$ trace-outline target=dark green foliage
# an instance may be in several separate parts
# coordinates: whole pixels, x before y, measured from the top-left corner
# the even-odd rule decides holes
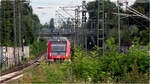
[[[66,61],[62,63],[53,63],[48,66],[45,62],[41,62],[40,66],[32,71],[32,73],[28,73],[30,74],[24,76],[23,80],[25,81],[23,82],[42,83],[148,83],[149,79],[148,80],[149,70],[149,58],[147,50],[147,47],[141,49],[137,41],[132,44],[135,46],[129,47],[131,48],[127,50],[126,54],[120,53],[118,53],[118,47],[114,44],[115,42],[116,41],[112,38],[110,38],[110,39],[106,41],[107,49],[102,56],[98,55],[100,54],[100,49],[97,47],[93,48],[93,50],[90,54],[83,50],[76,48],[74,50],[74,55],[71,57],[73,58],[72,62]]]
[[[9,5],[13,5],[8,1],[4,2],[3,1],[0,8],[1,12],[0,13],[1,17],[2,17],[0,26],[1,30],[0,33],[1,31],[1,36],[0,34],[1,38],[0,36],[1,40],[1,44],[5,46],[12,46],[13,39],[12,38],[12,31],[13,31],[12,27],[13,25],[11,23],[13,19],[11,18],[12,12],[9,10],[11,10],[11,6]],[[3,7],[3,11],[2,9]]]
[[[127,49],[127,54],[119,53],[118,52],[118,47],[114,44],[115,42],[113,38],[110,38],[112,39],[106,41],[106,44],[108,48],[103,55],[104,56],[98,57],[99,55],[99,49],[97,49],[98,51],[91,51],[92,55],[89,56],[86,52],[79,49],[75,49],[75,52],[73,58],[74,58],[71,64],[68,65],[68,67],[71,67],[72,73],[74,75],[79,79],[83,79],[87,82],[106,82],[104,83],[111,82],[117,82],[136,83],[143,82],[147,83],[148,82],[149,66],[149,58],[147,50],[149,48],[145,47],[147,48],[140,49],[139,45],[136,44],[136,46],[134,43],[134,47],[131,47],[128,51]],[[130,80],[129,78],[130,76]]]
[[[149,25],[149,20],[146,19],[141,17],[131,17],[123,19],[124,20],[123,23],[129,26],[125,27],[130,29],[128,30],[131,32],[133,27],[131,26],[135,26],[137,29],[137,33],[130,33],[130,37],[128,38],[132,38],[129,40],[134,41],[131,39],[139,37],[140,43],[138,44],[144,45],[148,45],[148,35],[149,37],[148,33],[149,29],[148,31]],[[148,17],[149,15],[149,10],[150,12],[149,7],[149,3],[134,3],[131,7],[133,8],[144,15]]]
[[[22,21],[23,23],[21,25],[21,32],[22,38],[20,39],[25,39],[25,45],[28,45],[33,43],[36,39],[38,35],[38,33],[42,26],[40,23],[38,16],[34,14],[33,13],[32,7],[28,4],[27,3],[23,3],[22,6],[22,10],[21,8],[22,14]],[[15,38],[14,33],[14,22],[13,3],[15,2],[9,1],[3,1],[1,5],[0,4],[0,9],[1,11],[0,13],[1,17],[0,30],[1,38],[0,36],[2,44],[2,45],[7,46],[14,46],[14,36]],[[16,7],[16,35],[17,45],[19,45],[19,24],[20,26],[19,21],[18,8]],[[20,4],[17,2],[16,2],[16,5]]]
[[[112,22],[111,25],[115,25],[115,21],[114,20],[115,18],[113,14],[115,11],[116,5],[113,3],[109,1],[111,0],[108,0],[104,2],[105,4],[104,8],[105,12],[107,15],[106,21],[108,18],[110,22],[111,21]],[[92,20],[97,20],[98,15],[97,17],[98,14],[98,4],[97,0],[95,1],[89,2],[88,5],[87,9],[89,14],[89,19]],[[100,3],[100,10],[102,10],[102,3]],[[101,17],[102,17],[101,13],[100,16]],[[90,23],[89,22],[89,24],[90,24]],[[96,24],[95,23],[95,25],[96,25]]]
[[[27,57],[23,56],[22,57],[22,61],[27,61]]]
[[[23,28],[24,28],[23,34],[24,32],[25,43],[26,41],[25,45],[27,45],[31,44],[37,39],[38,35],[39,32],[42,27],[42,24],[41,26],[40,21],[37,15],[33,14],[32,7],[26,4],[24,4],[24,11],[27,11],[25,12],[24,13],[23,21],[24,19],[23,23],[24,22]]]
[[[32,19],[30,19],[30,16],[25,16],[24,19],[25,23],[24,26],[25,30],[24,33],[25,37],[24,35],[25,41],[25,45],[32,44],[34,40],[35,39],[34,34],[32,30]]]
[[[1,70],[3,65],[1,61],[0,63],[0,68]]]
[[[33,56],[39,56],[40,53],[46,51],[47,47],[46,44],[46,40],[41,40],[39,41],[40,42],[36,41],[31,45],[30,46],[30,55]]]
[[[49,25],[49,29],[54,29],[55,28],[54,25],[54,18],[51,18]]]

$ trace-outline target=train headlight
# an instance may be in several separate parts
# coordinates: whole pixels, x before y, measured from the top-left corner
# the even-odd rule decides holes
[[[51,52],[50,54],[50,58],[52,56]]]
[[[67,52],[65,56],[67,57],[68,56]]]

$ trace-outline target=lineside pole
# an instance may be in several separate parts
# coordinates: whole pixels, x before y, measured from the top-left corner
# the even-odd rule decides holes
[[[3,61],[2,54],[2,21],[0,24],[0,47],[1,49],[0,54],[1,58],[0,56],[1,60],[0,61],[1,61],[1,65],[2,65],[0,70],[2,70],[0,72],[2,72]],[[2,17],[0,17],[0,20],[2,20]],[[0,11],[2,14],[2,10],[1,12],[2,8]],[[1,2],[1,4],[2,4],[2,3]]]
[[[103,11],[102,14],[102,20],[103,18],[102,25],[102,50],[104,54],[105,46],[105,8],[104,10],[105,6],[105,0],[102,0],[102,8],[103,6],[102,11]]]
[[[82,3],[82,24],[83,34],[82,38],[83,36],[83,45],[82,45],[84,49],[85,47],[86,52],[87,50],[87,33],[86,29],[87,31],[86,24],[86,19],[87,19],[86,15],[87,9],[86,8],[87,4],[86,6],[86,1],[84,0]]]
[[[13,8],[14,6],[13,11],[13,24],[14,36],[14,52],[13,50],[14,55],[14,59],[15,63],[14,61],[15,65],[17,64],[16,57],[16,48],[17,44],[16,39],[16,0],[14,2]]]
[[[100,14],[99,16],[100,12],[99,9],[100,11],[100,6],[99,5],[100,1],[98,0],[98,4],[97,2],[98,6],[98,13],[97,11],[98,15],[98,19],[97,22],[98,20],[97,27],[97,46],[99,46],[99,24],[100,26],[99,20]]]
[[[20,64],[20,59],[21,53],[20,55],[21,42],[21,18],[22,20],[21,13],[21,0],[19,0],[18,8],[19,12],[19,42],[18,55],[18,61]]]
[[[2,40],[1,41],[2,41],[2,46],[1,47],[2,47],[2,59],[3,61],[2,62],[4,67],[4,72],[6,70],[6,56],[5,55],[7,54],[5,53],[6,51],[5,50],[7,50],[5,49],[5,50],[3,49],[4,47],[6,45],[4,44],[6,42],[6,25],[5,25],[5,18],[7,18],[5,17],[5,5],[6,5],[6,1],[5,0],[1,0],[1,18],[2,20],[1,20],[2,24],[1,24],[1,29],[3,30],[1,32],[2,34],[1,34],[2,36],[1,36],[2,38],[1,38]],[[5,48],[6,48],[6,47]],[[5,52],[4,51],[5,51]]]
[[[119,48],[119,53],[120,51],[120,44],[121,46],[120,39],[120,15],[118,15],[118,38],[119,46],[118,44]],[[117,0],[118,10],[118,14],[120,14],[120,9],[119,0]]]

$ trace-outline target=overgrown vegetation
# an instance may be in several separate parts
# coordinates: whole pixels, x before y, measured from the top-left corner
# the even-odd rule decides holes
[[[28,83],[62,83],[65,78],[64,77],[64,72],[62,72],[62,67],[64,67],[60,65],[62,64],[56,64],[58,63],[54,64],[53,64],[50,66],[45,63],[46,62],[41,62],[41,65],[34,69],[29,72],[25,73],[23,78],[20,79],[21,82]]]
[[[30,60],[34,59],[42,54],[46,52],[47,48],[47,44],[46,46],[47,42],[47,40],[45,39],[40,39],[39,41],[35,41],[33,44],[29,45],[29,49],[30,47],[29,51],[30,55],[29,53],[29,58],[23,56],[22,59],[22,63],[23,63]]]
[[[44,62],[42,62],[40,66],[38,68],[34,69],[30,72],[25,75],[21,81],[23,82],[38,83],[148,83],[149,79],[148,75],[149,76],[150,75],[149,70],[149,58],[147,50],[148,46],[144,48],[141,49],[139,45],[135,42],[134,45],[127,50],[126,54],[122,53],[118,53],[118,47],[113,43],[115,42],[113,38],[110,39],[106,41],[107,49],[104,54],[100,56],[99,54],[99,50],[96,46],[93,50],[90,55],[88,54],[83,50],[81,50],[77,48],[74,49],[74,55],[71,57],[73,58],[72,62],[65,61],[64,63],[54,63],[50,65],[48,65]]]
[[[35,41],[34,43],[30,45],[30,58],[32,58],[32,59],[38,56],[42,53],[46,51],[47,47],[46,43],[47,45],[47,40],[43,39],[42,39],[38,41]]]
[[[2,62],[0,62],[0,70],[2,67]]]
[[[95,50],[90,53],[92,53],[91,57],[84,51],[77,49],[75,49],[74,58],[74,59],[70,65],[69,66],[72,70],[72,74],[74,74],[77,78],[81,78],[85,80],[85,82],[102,82],[106,83],[110,82],[114,82],[133,83],[148,83],[149,79],[148,77],[149,75],[149,58],[147,50],[148,50],[148,47],[141,49],[140,46],[135,43],[134,47],[130,47],[127,51],[126,54],[120,53],[118,53],[118,49],[114,43],[115,42],[113,38],[110,38],[112,39],[106,41],[106,44],[108,48],[105,52],[100,58],[99,55],[99,49]]]

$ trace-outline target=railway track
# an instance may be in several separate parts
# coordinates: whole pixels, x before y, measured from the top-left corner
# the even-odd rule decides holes
[[[39,62],[43,61],[44,60],[45,60],[47,53],[42,53],[40,56],[35,59],[28,62],[23,65],[21,65],[12,70],[9,71],[2,74],[0,74],[0,83],[3,83],[13,80],[20,78],[22,75],[23,77],[23,70],[28,70],[29,68],[33,68],[39,65]]]

